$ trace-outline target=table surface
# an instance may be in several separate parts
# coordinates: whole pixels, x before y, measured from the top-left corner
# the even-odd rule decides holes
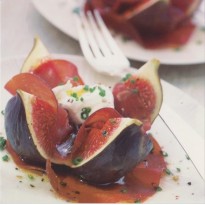
[[[35,9],[30,0],[1,0],[1,15],[0,19],[1,25],[1,58],[6,59],[18,56],[27,55],[31,48],[33,43],[33,39],[37,34],[41,38],[51,53],[56,53],[78,55],[82,55],[79,43],[63,33],[52,25],[38,13],[39,12]],[[198,64],[196,65],[189,65],[177,66],[161,65],[160,72],[160,77],[166,81],[179,88],[192,97],[200,104],[204,107],[205,97],[205,64]],[[142,65],[142,62],[135,61],[131,61],[132,65],[138,67]]]

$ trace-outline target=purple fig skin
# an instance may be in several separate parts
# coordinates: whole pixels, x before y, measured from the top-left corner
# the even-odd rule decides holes
[[[45,161],[39,153],[36,148],[33,141],[27,124],[24,106],[22,101],[19,95],[17,93],[17,95],[11,98],[8,102],[5,109],[5,127],[7,138],[11,146],[16,153],[24,162],[30,164],[28,165],[32,165],[41,166],[45,164]]]
[[[147,155],[149,154],[153,147],[150,137],[146,134],[142,134],[141,127],[133,124],[123,130],[114,141],[109,144],[104,150],[92,159],[85,164],[79,167],[73,169],[73,173],[78,175],[82,179],[92,184],[104,184],[111,183],[115,182],[132,170],[140,161],[144,160]]]

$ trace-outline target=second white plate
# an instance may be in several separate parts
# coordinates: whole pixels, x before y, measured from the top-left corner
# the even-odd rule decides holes
[[[125,41],[121,35],[117,35],[115,38],[119,46],[126,56],[131,59],[145,62],[154,57],[160,59],[161,63],[165,64],[174,65],[196,64],[205,62],[205,55],[204,57],[205,49],[205,42],[204,19],[200,19],[201,16],[204,17],[204,15],[199,16],[198,20],[204,25],[203,28],[201,26],[196,29],[189,42],[184,46],[178,49],[166,48],[168,49],[158,49],[152,50],[143,48],[139,45],[133,41]],[[77,34],[75,26],[75,20],[73,17],[74,13],[82,7],[85,0],[50,0],[33,0],[33,3],[38,11],[51,23],[66,34],[77,40]],[[205,3],[203,0],[202,3],[201,8],[203,8]]]

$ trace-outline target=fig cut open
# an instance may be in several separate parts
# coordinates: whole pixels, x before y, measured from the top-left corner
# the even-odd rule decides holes
[[[94,113],[85,121],[85,125],[83,125],[80,129],[76,139],[77,140],[83,135],[84,142],[76,149],[75,141],[71,155],[72,161],[71,167],[73,168],[73,172],[81,178],[91,183],[96,184],[102,184],[114,182],[121,178],[127,173],[133,169],[136,165],[146,157],[152,148],[152,143],[148,135],[145,134],[141,129],[142,123],[136,119],[117,117],[113,117],[118,113],[111,108],[104,108]],[[113,116],[104,121],[100,123],[90,123],[95,117],[100,116],[100,113],[107,113],[115,111]]]
[[[66,156],[62,156],[58,151],[56,146],[59,145],[68,139],[70,134],[71,128],[69,124],[68,115],[66,111],[58,105],[57,109],[47,102],[33,95],[18,89],[17,93],[8,103],[5,110],[5,124],[7,136],[10,144],[13,149],[22,159],[26,159],[28,164],[36,164],[40,163],[45,162],[45,159],[49,159],[55,163],[64,163]]]
[[[152,59],[146,63],[138,70],[132,74],[128,74],[118,83],[113,87],[114,102],[116,110],[125,117],[137,118],[144,122],[148,121],[152,123],[157,116],[160,110],[163,98],[161,82],[158,73],[160,62],[156,59]]]

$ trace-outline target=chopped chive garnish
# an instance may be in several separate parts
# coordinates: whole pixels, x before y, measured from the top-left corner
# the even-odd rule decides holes
[[[80,7],[76,7],[71,11],[76,14],[80,14],[80,9],[81,11]]]
[[[83,158],[81,157],[77,157],[71,162],[75,165],[76,165],[80,164],[83,160]]]
[[[130,83],[134,84],[136,81],[136,79],[132,79],[131,78]]]
[[[0,137],[0,150],[4,150],[5,146],[6,146],[6,139],[3,138],[5,137]]]
[[[84,100],[83,96],[82,98],[81,96],[80,101],[83,102]]]
[[[95,91],[96,87],[92,87],[94,88],[90,88],[89,91],[92,93]]]
[[[167,175],[171,175],[173,173],[168,169],[166,167],[165,172]]]
[[[32,184],[30,184],[30,187],[34,188],[35,186]]]
[[[167,157],[168,155],[168,153],[164,151],[160,151],[160,154],[161,152],[162,156]]]
[[[83,89],[86,91],[90,90],[89,89],[89,86],[87,85],[85,85]]]
[[[77,100],[78,100],[78,96],[77,93],[71,93],[71,96]]]
[[[81,119],[85,120],[86,119],[88,118],[90,111],[91,113],[91,108],[87,107],[83,108],[82,107],[81,115]]]
[[[34,176],[30,174],[28,174],[28,178],[31,180],[34,180]]]
[[[67,186],[67,183],[62,181],[61,180],[60,185],[64,187]]]
[[[9,156],[8,155],[4,155],[2,158],[3,161],[8,162],[9,160]]]
[[[181,172],[181,169],[180,168],[176,168],[177,172]]]
[[[182,170],[180,168],[176,168],[177,172],[180,172]]]
[[[100,87],[98,87],[99,91],[100,91],[99,94],[102,98],[103,97],[106,95],[106,91]]]
[[[129,79],[129,78],[133,75],[129,73],[125,75],[126,76],[122,78],[122,81],[125,81]]]
[[[77,82],[78,80],[79,82],[79,77],[78,76],[74,76],[73,79],[73,81]]]
[[[3,115],[5,114],[3,109],[1,112],[2,116]]]
[[[154,187],[156,191],[159,191],[157,192],[162,191],[162,188],[160,186],[156,186],[158,187]]]
[[[187,154],[186,156],[186,159],[189,160],[190,160],[190,158]]]
[[[103,130],[102,132],[102,136],[106,137],[108,133],[107,130]]]

